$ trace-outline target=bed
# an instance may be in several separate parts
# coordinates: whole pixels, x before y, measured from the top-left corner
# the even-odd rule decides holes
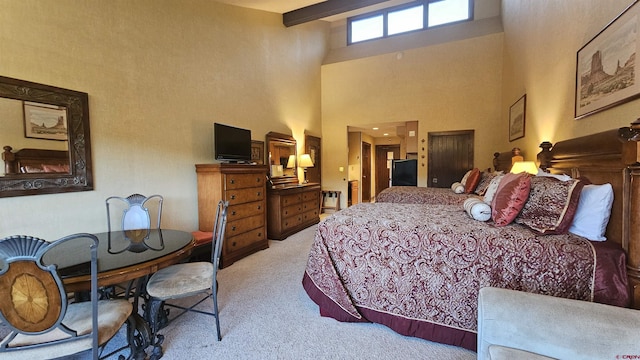
[[[38,173],[69,173],[69,152],[62,150],[34,149],[28,148],[24,148],[18,151],[13,152],[12,146],[3,146],[4,151],[2,155],[5,165],[5,175],[29,174]]]
[[[381,323],[402,334],[476,350],[477,299],[479,288],[492,286],[622,306],[637,306],[638,263],[640,259],[637,236],[629,232],[630,224],[640,223],[633,199],[640,191],[636,177],[640,175],[640,166],[628,165],[636,162],[636,144],[620,142],[616,130],[606,132],[556,143],[545,163],[552,173],[570,174],[575,179],[571,184],[610,184],[614,195],[606,233],[607,241],[594,241],[569,233],[547,235],[519,222],[503,226],[471,220],[459,205],[434,205],[389,203],[359,204],[336,213],[319,224],[302,281],[306,292],[319,306],[320,314],[342,321]]]
[[[454,188],[459,186],[453,183],[451,187],[443,188],[408,186],[392,186],[382,190],[376,197],[375,202],[414,204],[432,204],[455,205],[461,205],[470,197],[482,196],[492,178],[497,174],[508,172],[511,166],[514,161],[520,161],[524,158],[519,148],[515,148],[505,152],[495,152],[493,160],[493,169],[488,169],[482,172],[478,171],[480,175],[477,188],[469,193],[465,192],[464,184],[458,184],[463,187],[457,193]]]

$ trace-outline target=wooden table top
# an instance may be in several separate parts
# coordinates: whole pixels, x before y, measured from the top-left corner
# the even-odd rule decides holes
[[[192,233],[184,231],[167,229],[155,230],[136,230],[108,232],[95,234],[99,239],[98,252],[98,287],[113,285],[154,273],[160,269],[179,262],[189,257],[195,244]],[[74,255],[66,251],[65,253],[51,254],[50,261],[59,264],[59,270],[66,290],[72,292],[88,290],[90,286],[90,270],[88,264],[65,267],[65,262]]]

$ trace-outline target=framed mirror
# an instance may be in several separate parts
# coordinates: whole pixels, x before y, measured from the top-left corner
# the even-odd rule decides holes
[[[0,76],[0,123],[3,129],[0,133],[0,145],[3,149],[4,171],[0,172],[0,197],[6,197],[93,190],[89,119],[88,94],[81,92]]]
[[[297,169],[297,145],[296,140],[292,136],[273,132],[269,132],[266,136],[266,147],[268,152],[267,156],[269,167],[271,182],[275,185],[298,184]]]

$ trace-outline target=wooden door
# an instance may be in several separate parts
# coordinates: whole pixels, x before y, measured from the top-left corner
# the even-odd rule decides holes
[[[428,133],[428,186],[444,188],[450,187],[452,183],[460,180],[468,170],[474,167],[473,153],[474,153],[474,130],[466,130],[464,131],[438,132]]]
[[[371,144],[362,141],[362,180],[361,184],[362,192],[362,202],[370,202],[371,198]]]
[[[307,168],[307,180],[312,183],[321,183],[321,138],[309,135],[305,135],[305,153],[310,155],[313,162],[314,166],[310,168]]]
[[[376,183],[375,192],[376,196],[383,190],[389,187],[390,181],[390,165],[391,163],[388,154],[393,152],[393,159],[400,159],[400,145],[376,145]]]

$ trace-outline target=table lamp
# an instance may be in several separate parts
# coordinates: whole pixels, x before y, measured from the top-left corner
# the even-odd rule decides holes
[[[538,169],[534,161],[518,161],[513,164],[510,172],[514,174],[517,174],[523,172],[529,173],[534,175],[538,173]]]
[[[296,159],[295,160],[295,155],[290,155],[287,162],[286,168],[291,169],[295,167],[295,163]]]
[[[313,162],[309,154],[302,154],[300,158],[300,167],[303,168],[304,174],[304,183],[308,183],[307,176],[307,168],[312,167],[314,166]]]

